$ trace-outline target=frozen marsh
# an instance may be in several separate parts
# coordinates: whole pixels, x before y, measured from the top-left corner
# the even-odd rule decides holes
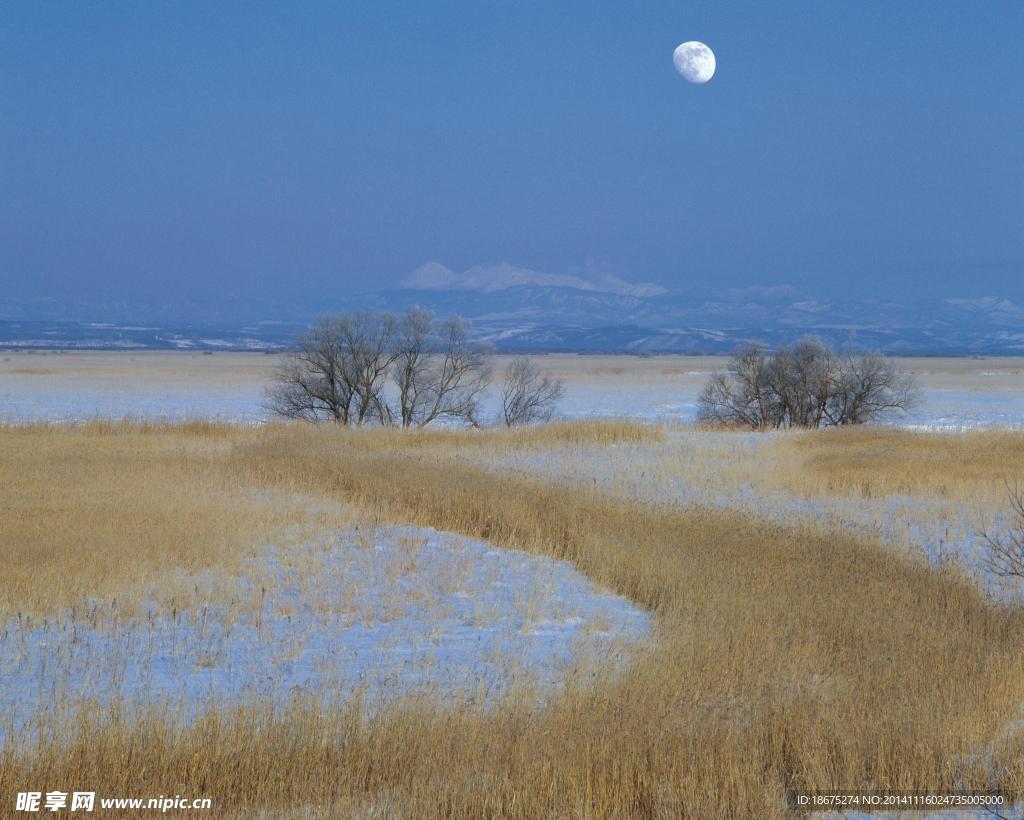
[[[295,694],[309,695],[325,705],[340,705],[358,695],[370,709],[407,696],[426,695],[451,704],[488,706],[507,692],[530,690],[543,700],[570,679],[578,685],[625,662],[633,645],[651,634],[653,620],[627,600],[598,589],[570,565],[429,529],[402,527],[342,531],[297,547],[264,549],[233,578],[210,570],[185,580],[195,589],[191,604],[183,609],[160,599],[156,588],[137,614],[125,615],[102,601],[52,617],[17,614],[0,631],[0,714],[4,714],[3,736],[57,731],[88,705],[130,712],[137,707],[158,707],[189,718],[209,707],[254,702],[282,706]]]

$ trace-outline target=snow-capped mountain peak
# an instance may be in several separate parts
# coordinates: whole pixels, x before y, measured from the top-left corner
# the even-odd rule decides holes
[[[401,287],[414,290],[460,290],[487,293],[517,287],[529,286],[558,287],[641,298],[647,298],[667,293],[666,289],[651,283],[633,283],[613,275],[583,276],[572,274],[555,274],[538,271],[505,263],[477,265],[458,273],[437,262],[426,262],[402,280]]]

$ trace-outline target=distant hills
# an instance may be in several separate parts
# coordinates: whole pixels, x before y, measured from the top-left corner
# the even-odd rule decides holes
[[[618,278],[546,274],[506,265],[473,268],[460,275],[432,262],[407,277],[402,286],[320,303],[262,300],[228,296],[216,301],[169,305],[153,303],[62,303],[56,300],[0,301],[0,348],[244,349],[275,350],[286,348],[320,314],[352,309],[403,310],[413,304],[444,314],[457,313],[471,320],[477,335],[505,351],[549,351],[706,354],[730,352],[738,342],[759,339],[775,346],[811,334],[840,347],[879,349],[894,355],[1024,355],[1024,309],[1003,298],[894,300],[878,299],[830,300],[810,297],[786,286],[724,291],[720,293],[671,292],[654,285],[632,284]]]

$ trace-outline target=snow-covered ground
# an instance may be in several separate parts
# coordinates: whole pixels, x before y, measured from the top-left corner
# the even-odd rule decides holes
[[[250,353],[62,352],[11,352],[0,355],[0,421],[75,421],[87,419],[132,417],[172,421],[198,418],[255,424],[270,417],[264,405],[264,392],[279,356]],[[538,364],[566,381],[566,395],[558,411],[564,418],[624,417],[653,421],[690,422],[695,419],[698,396],[710,373],[725,363],[722,358],[669,356],[656,357],[549,355],[537,357]],[[888,424],[940,430],[1000,427],[1024,428],[1024,361],[1017,359],[901,359],[901,365],[917,373],[924,397],[921,406],[908,416],[889,418]],[[498,394],[493,389],[485,407],[484,420],[498,418]],[[506,359],[498,357],[496,370],[500,373]]]
[[[171,354],[72,352],[10,353],[0,356],[0,421],[15,422],[40,421],[54,422],[133,417],[156,421],[204,419],[253,424],[269,417],[263,406],[263,392],[275,357],[256,354],[217,354],[183,353]]]
[[[404,695],[421,693],[485,706],[514,686],[529,685],[541,696],[559,689],[570,675],[576,683],[616,668],[652,629],[652,618],[627,600],[596,588],[568,564],[432,530],[406,527],[340,532],[301,547],[270,548],[250,561],[244,573],[228,580],[213,573],[193,578],[198,602],[183,611],[162,600],[157,589],[140,615],[123,616],[103,603],[47,620],[20,615],[0,629],[0,734],[32,732],[37,719],[50,728],[66,724],[83,703],[166,706],[190,716],[211,703],[230,704],[251,699],[280,704],[299,691],[315,696],[322,702],[342,702],[360,691],[370,707]]]
[[[887,423],[911,429],[942,431],[964,431],[974,429],[1024,429],[1024,383],[1018,386],[1004,383],[988,387],[980,385],[971,388],[935,386],[925,382],[921,406],[910,412],[907,416],[890,419]]]

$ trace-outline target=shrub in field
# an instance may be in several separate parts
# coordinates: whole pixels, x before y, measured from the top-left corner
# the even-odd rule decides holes
[[[757,342],[737,348],[725,370],[714,373],[699,398],[698,417],[702,422],[720,425],[746,427],[758,430],[789,428],[814,428],[861,424],[875,419],[887,412],[909,410],[918,402],[918,393],[913,375],[898,371],[895,364],[880,353],[838,354],[814,338],[807,338],[790,347],[782,347],[772,353]]]

